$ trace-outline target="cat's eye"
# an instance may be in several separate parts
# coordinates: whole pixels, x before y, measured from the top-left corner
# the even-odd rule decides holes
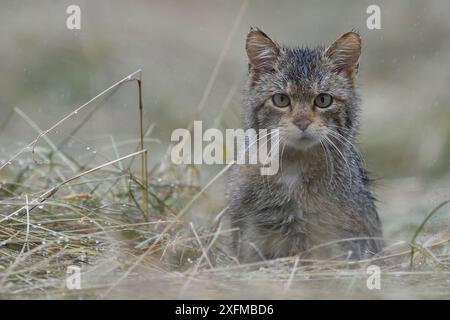
[[[320,108],[326,108],[330,106],[333,102],[333,98],[330,94],[324,93],[320,93],[319,96],[318,94],[314,100],[314,105]]]
[[[289,106],[290,104],[290,99],[287,95],[278,93],[277,93],[272,96],[272,101],[274,104],[276,106],[280,108],[284,108]]]

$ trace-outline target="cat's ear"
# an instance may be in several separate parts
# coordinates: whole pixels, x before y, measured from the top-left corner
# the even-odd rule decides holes
[[[250,31],[247,36],[246,43],[246,49],[249,60],[249,72],[253,79],[255,79],[262,73],[266,72],[270,72],[274,67],[276,61],[280,54],[282,50],[280,46],[275,42],[269,38],[266,34],[257,28],[252,27]]]
[[[339,72],[344,72],[352,78],[356,75],[359,65],[359,61],[361,53],[361,38],[359,34],[355,32],[347,32],[342,35],[333,43],[325,50],[325,56],[329,58],[332,62],[334,67],[334,71]]]

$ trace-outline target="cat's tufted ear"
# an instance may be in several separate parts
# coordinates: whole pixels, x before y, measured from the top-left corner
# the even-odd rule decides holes
[[[355,32],[347,32],[342,35],[332,44],[325,50],[325,56],[331,59],[334,67],[334,71],[339,72],[344,72],[352,78],[356,75],[359,65],[359,60],[361,52],[361,38],[359,34]]]
[[[269,38],[266,34],[257,28],[252,27],[250,31],[247,36],[246,43],[246,49],[249,60],[249,71],[252,78],[254,81],[261,73],[273,71],[274,66],[276,61],[280,54],[282,50],[280,46],[275,42]]]

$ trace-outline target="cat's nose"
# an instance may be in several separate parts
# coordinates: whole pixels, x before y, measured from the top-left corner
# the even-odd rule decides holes
[[[309,119],[305,118],[300,118],[295,121],[295,124],[300,130],[305,131],[312,122]]]

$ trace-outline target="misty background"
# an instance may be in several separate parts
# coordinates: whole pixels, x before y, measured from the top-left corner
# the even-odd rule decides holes
[[[409,237],[408,224],[420,222],[429,210],[450,196],[450,40],[450,2],[444,1],[250,1],[243,12],[241,1],[41,1],[1,1],[0,8],[0,161],[5,161],[37,136],[37,131],[24,119],[23,113],[42,129],[46,129],[80,105],[135,70],[142,69],[143,89],[146,126],[154,125],[150,136],[161,143],[149,141],[146,146],[150,152],[150,167],[156,164],[169,145],[171,131],[185,127],[193,120],[204,120],[204,127],[213,126],[219,114],[221,129],[240,127],[240,106],[247,68],[244,40],[250,26],[258,26],[280,43],[290,45],[328,45],[344,32],[355,29],[362,34],[363,46],[359,78],[362,96],[361,147],[368,167],[376,181],[375,186],[381,215],[388,237]],[[99,103],[94,104],[49,135],[55,144],[65,141],[62,149],[87,165],[94,166],[116,158],[111,146],[111,135],[119,147],[120,156],[135,151],[138,132],[138,100],[136,83],[127,83]],[[81,30],[67,30],[66,25],[66,9],[71,3],[81,6]],[[381,9],[381,30],[367,30],[367,6],[377,4]],[[223,193],[226,188],[223,178],[215,185],[212,208],[226,201]],[[66,137],[93,108],[100,108],[74,137]],[[207,181],[220,169],[200,166],[201,181]],[[17,170],[21,163],[15,163],[8,168],[9,172]],[[239,11],[243,14],[240,23],[235,25]],[[0,179],[8,179],[8,172],[3,172]],[[209,82],[211,90],[205,94]],[[196,111],[203,102],[202,111]]]

